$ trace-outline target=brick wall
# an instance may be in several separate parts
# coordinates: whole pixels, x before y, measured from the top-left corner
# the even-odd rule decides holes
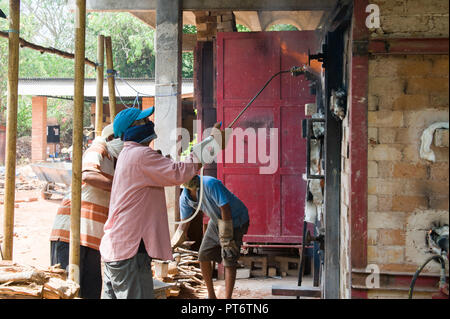
[[[427,258],[425,240],[425,230],[431,226],[434,221],[448,222],[449,183],[448,178],[448,147],[432,147],[436,155],[436,163],[420,159],[419,152],[422,131],[435,122],[448,121],[448,88],[448,56],[379,56],[371,58],[369,65],[369,99],[368,122],[369,129],[368,174],[368,262],[378,264],[382,271],[414,271]],[[438,273],[439,269],[437,264],[431,264],[425,271]]]
[[[449,33],[449,0],[373,0],[369,3],[376,4],[380,7],[381,28],[372,34],[373,36],[380,37],[448,37]]]
[[[425,233],[432,222],[449,222],[448,159],[448,130],[437,132],[434,138],[441,147],[431,146],[437,157],[434,163],[421,159],[419,153],[421,132],[435,122],[448,121],[449,115],[448,55],[370,55],[369,68],[368,109],[368,162],[367,263],[377,265],[382,273],[415,272],[418,266],[430,255],[426,253]],[[372,0],[370,4],[377,4],[380,9],[381,29],[369,30],[371,39],[400,38],[449,38],[449,0]],[[343,134],[341,160],[341,299],[350,297],[348,275],[352,271],[348,255],[359,255],[351,245],[349,228],[356,221],[351,220],[352,195],[350,188],[351,169],[349,155],[349,140],[353,133],[346,117],[343,122]],[[400,291],[374,289],[367,291],[368,298],[405,298],[408,290]],[[424,272],[439,274],[439,268],[437,264],[430,264]],[[415,297],[429,297],[430,293],[422,294],[416,292]],[[349,105],[349,115],[353,111]]]

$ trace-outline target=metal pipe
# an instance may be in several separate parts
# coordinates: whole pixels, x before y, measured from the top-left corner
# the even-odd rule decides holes
[[[105,37],[106,63],[107,61],[107,76],[109,95],[110,122],[112,123],[114,118],[116,114],[116,106],[115,83],[115,73],[113,64],[113,60],[112,47],[111,37]]]
[[[14,207],[15,203],[15,182],[16,160],[17,121],[18,97],[18,79],[19,57],[19,42],[20,20],[20,0],[9,0],[9,39],[8,48],[9,52],[8,65],[8,85],[7,108],[6,150],[5,193],[4,200],[5,204],[3,220],[3,232],[4,236],[2,254],[4,260],[12,260],[13,254]]]
[[[104,51],[105,43],[103,35],[98,35],[97,60],[97,76],[96,83],[97,81],[96,94],[96,100],[95,123],[95,133],[96,137],[101,135],[103,127],[103,95],[104,73]]]
[[[83,129],[84,90],[84,68],[85,46],[86,7],[86,0],[76,0],[75,21],[75,69],[73,125],[73,151],[72,174],[71,194],[70,237],[69,262],[69,279],[79,283],[80,245],[80,226],[81,204],[81,179],[82,157]]]
[[[291,72],[291,68],[290,70],[279,71],[271,77],[259,91],[250,101],[245,107],[236,117],[230,124],[228,127],[228,128],[232,128],[232,127],[235,123],[242,115],[247,109],[262,92],[275,77],[283,73],[286,73]]]

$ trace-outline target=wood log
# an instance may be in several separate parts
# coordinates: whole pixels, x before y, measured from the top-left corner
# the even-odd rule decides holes
[[[0,299],[10,299],[14,298],[15,299],[41,299],[42,297],[43,286],[41,285],[12,286],[8,286],[2,285],[0,288]]]
[[[12,282],[13,283],[26,282],[30,283],[33,282],[38,284],[42,284],[46,282],[47,279],[45,273],[39,271],[33,270],[27,270],[29,271],[12,272],[8,272],[2,271],[2,273],[0,273],[0,283]]]
[[[188,253],[192,254],[196,256],[198,256],[198,252],[194,251],[179,247],[177,247],[176,250],[178,250],[180,252]]]
[[[58,296],[62,299],[72,299],[77,296],[80,287],[78,284],[71,280],[63,280],[59,278],[50,278],[48,282],[44,284],[44,288],[48,290],[53,294],[59,295]]]

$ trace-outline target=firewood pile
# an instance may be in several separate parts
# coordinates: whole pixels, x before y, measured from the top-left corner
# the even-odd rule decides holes
[[[44,269],[38,269],[34,267],[20,265],[11,261],[0,261],[0,299],[72,299],[76,298],[79,290],[78,284],[66,278],[66,272],[57,265]]]
[[[170,288],[166,290],[166,296],[169,298],[201,299],[207,297],[207,291],[199,265],[198,256],[198,252],[179,247],[174,249],[174,261],[167,262],[155,261],[152,262],[155,276],[157,279],[165,283],[173,284]]]

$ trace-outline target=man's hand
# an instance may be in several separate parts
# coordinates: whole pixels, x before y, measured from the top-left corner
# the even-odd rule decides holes
[[[215,123],[211,131],[211,135],[221,147],[221,150],[224,150],[226,146],[225,132],[224,130],[220,130],[220,128],[222,124],[221,122],[217,122],[219,123]]]
[[[219,235],[220,244],[222,249],[222,258],[227,260],[236,258],[239,253],[239,249],[233,239],[233,224],[231,219],[227,220],[219,219],[218,221]]]
[[[173,249],[181,245],[186,239],[186,233],[183,228],[184,227],[178,227],[174,235],[171,240],[171,245],[172,249]]]

